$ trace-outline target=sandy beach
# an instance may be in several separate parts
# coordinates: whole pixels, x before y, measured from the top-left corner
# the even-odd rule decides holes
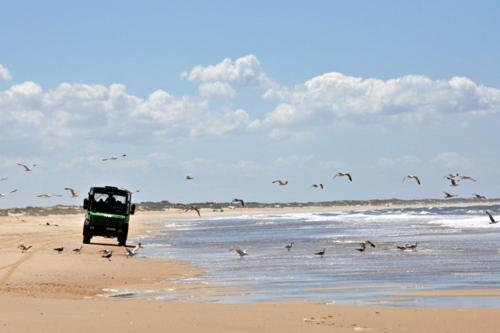
[[[147,291],[155,290],[170,291],[191,295],[223,291],[222,287],[178,283],[203,272],[199,269],[181,261],[138,258],[126,258],[124,249],[117,247],[114,239],[95,238],[94,244],[84,246],[81,254],[73,253],[72,249],[80,247],[83,215],[36,216],[17,215],[0,218],[0,332],[101,332],[117,329],[123,332],[142,331],[153,332],[178,331],[211,332],[299,332],[307,331],[330,332],[499,332],[498,309],[476,308],[422,308],[336,305],[321,303],[293,302],[241,304],[218,304],[188,301],[158,301],[105,297],[110,293],[128,289]],[[160,227],[159,219],[185,218],[187,214],[173,210],[165,212],[139,212],[132,220],[130,240]],[[430,292],[431,296],[456,296],[498,295],[498,290],[466,291]],[[223,214],[258,214],[264,210],[236,209]],[[113,247],[114,253],[111,261],[101,258],[99,250]],[[20,244],[28,244],[34,246],[24,254],[16,247]],[[429,293],[411,293],[394,296],[427,297]],[[63,245],[65,249],[60,255],[52,249]],[[205,215],[222,214],[208,211],[201,211]],[[310,206],[304,211],[313,211],[318,209]]]

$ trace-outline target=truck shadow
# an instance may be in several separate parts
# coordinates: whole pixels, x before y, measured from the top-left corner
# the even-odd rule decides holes
[[[88,244],[85,245],[97,245],[106,246],[119,247],[123,247],[132,248],[136,245],[128,244],[125,246],[121,246],[116,243],[107,243],[95,242],[91,242]]]

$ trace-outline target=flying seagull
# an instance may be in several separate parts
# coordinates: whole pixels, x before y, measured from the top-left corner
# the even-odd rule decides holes
[[[58,248],[54,248],[53,250],[58,252],[60,254],[63,252],[64,248],[65,247],[56,247]]]
[[[403,251],[406,250],[416,250],[417,246],[418,246],[418,242],[417,242],[413,244],[409,244],[407,243],[404,245],[397,246],[397,248]]]
[[[364,241],[359,243],[359,248],[356,248],[356,250],[360,252],[364,252],[366,250],[366,246],[369,245],[374,248],[376,247],[375,244],[368,240]]]
[[[27,246],[23,244],[19,245],[18,247],[23,253],[27,251],[32,248],[32,245],[27,245]]]
[[[460,176],[460,179],[463,180],[469,180],[475,182],[476,182],[476,179],[472,178],[474,177],[468,176]]]
[[[444,198],[446,199],[450,198],[457,197],[457,195],[448,193],[449,192],[443,192],[444,194]]]
[[[197,215],[201,217],[200,210],[199,208],[194,206],[191,206],[184,209],[185,212],[190,211],[196,211],[196,213],[199,214]]]
[[[192,180],[195,178],[193,176],[189,175],[188,174],[185,178],[185,180]]]
[[[79,194],[78,193],[75,189],[67,187],[63,189],[70,192],[70,196],[71,198],[75,198],[78,197]]]
[[[294,244],[294,242],[292,242],[288,243],[286,246],[285,244],[285,248],[289,251],[291,250]]]
[[[119,159],[124,158],[128,155],[124,154],[121,154],[123,155],[117,156],[115,155],[101,159],[103,161],[113,160],[114,161]]]
[[[19,163],[17,163],[17,165],[22,166],[26,172],[29,172],[33,170],[33,169],[38,165],[34,164],[30,166],[25,164]]]
[[[495,219],[489,211],[486,211],[486,213],[488,216],[490,220],[489,224],[494,224],[498,222],[498,221],[495,220]]]
[[[456,178],[452,178],[450,179],[451,185],[449,186],[456,187],[459,185],[459,180],[454,179]]]
[[[277,183],[278,185],[283,186],[288,184],[288,180],[285,180],[280,179],[272,181],[273,184]]]
[[[322,256],[326,253],[326,249],[324,248],[320,251],[313,254],[316,255],[323,257]]]
[[[479,199],[486,199],[486,197],[482,195],[478,194],[474,194],[474,198]]]
[[[74,248],[72,251],[75,253],[76,253],[80,254],[83,248],[83,245],[78,248]]]
[[[62,197],[62,195],[46,193],[42,194],[37,195],[37,197],[42,198],[49,198],[58,197]]]
[[[340,172],[336,174],[332,177],[335,178],[339,176],[340,177],[347,177],[351,183],[352,181],[352,177],[350,173],[344,172]]]
[[[0,177],[0,181],[4,181],[8,179],[8,177],[2,177],[1,179]]]
[[[407,175],[407,176],[403,178],[403,182],[407,179],[414,179],[417,183],[418,185],[422,185],[421,184],[419,177],[415,175]]]
[[[247,252],[246,250],[241,250],[241,249],[237,247],[237,248],[232,249],[241,257],[243,257],[249,254]]]
[[[7,193],[0,193],[0,198],[2,198],[12,193],[18,192],[17,191],[17,189],[14,189]]]
[[[321,183],[316,183],[318,184],[313,184],[312,187],[324,189],[324,185]]]
[[[242,207],[245,207],[245,204],[243,199],[240,199],[236,198],[234,199],[233,199],[231,203],[240,203]]]

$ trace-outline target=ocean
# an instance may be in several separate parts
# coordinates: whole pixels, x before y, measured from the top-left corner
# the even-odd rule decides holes
[[[229,303],[284,301],[316,301],[337,304],[372,304],[398,306],[467,306],[500,307],[500,297],[410,297],[394,296],[399,293],[440,289],[461,289],[500,288],[500,224],[490,224],[485,210],[500,214],[500,206],[473,206],[464,208],[445,207],[396,209],[380,209],[369,211],[344,211],[247,215],[210,218],[170,219],[164,222],[165,230],[140,239],[145,245],[140,254],[147,257],[180,259],[205,270],[205,274],[183,281],[188,284],[211,284],[227,288],[233,292],[198,297],[203,301]],[[184,295],[158,294],[140,296],[158,299],[182,299]],[[359,241],[372,241],[377,247],[369,247],[363,252],[356,251]],[[247,250],[249,255],[241,258],[231,249],[235,247]],[[416,250],[401,250],[396,247],[418,242]],[[323,257],[313,255],[324,247],[327,251]],[[291,241],[295,243],[289,252],[284,246]]]

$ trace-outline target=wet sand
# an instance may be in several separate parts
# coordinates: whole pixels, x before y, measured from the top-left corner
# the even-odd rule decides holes
[[[81,254],[75,254],[71,250],[81,245],[82,214],[40,217],[14,216],[0,218],[0,332],[71,332],[120,330],[126,332],[146,331],[150,332],[181,331],[212,332],[300,332],[304,331],[353,332],[359,331],[386,332],[500,332],[500,320],[497,309],[423,308],[405,308],[366,306],[329,305],[322,303],[267,303],[230,305],[183,301],[151,301],[136,299],[118,299],[102,296],[108,292],[118,292],[131,289],[147,292],[152,290],[173,291],[186,295],[224,291],[220,286],[200,286],[179,283],[184,279],[194,277],[203,272],[182,262],[171,260],[159,260],[125,257],[123,248],[117,247],[114,239],[94,238],[102,244],[85,245]],[[192,217],[191,213],[183,213],[174,211],[139,213],[132,218],[130,238],[157,230],[163,224],[157,223],[160,219]],[[437,291],[426,293],[435,296],[449,296],[453,292],[463,296],[478,291]],[[268,210],[235,209],[227,213],[235,215],[261,213]],[[98,251],[105,248],[113,248],[114,254],[110,261],[101,257]],[[20,243],[34,246],[26,253],[22,253],[17,247]],[[52,248],[65,246],[63,253],[57,254]],[[287,209],[292,212],[317,210],[313,206],[307,210]],[[201,211],[203,215],[229,214]],[[491,291],[492,295],[498,295],[498,291]],[[276,208],[281,214],[285,210]],[[487,296],[490,291],[482,290]]]

